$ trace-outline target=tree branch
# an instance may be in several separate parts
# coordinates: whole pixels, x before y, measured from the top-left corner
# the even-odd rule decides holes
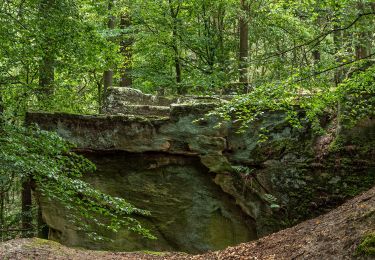
[[[375,52],[373,53],[368,55],[368,56],[358,59],[354,60],[339,64],[339,65],[332,67],[326,69],[321,71],[316,72],[306,77],[298,79],[298,80],[292,82],[292,83],[296,83],[309,79],[309,78],[317,76],[333,70],[343,67],[347,65],[352,64],[359,61],[367,59],[373,56],[375,56]]]
[[[256,60],[258,61],[262,61],[285,54],[294,50],[311,44],[315,42],[320,42],[324,40],[327,36],[335,32],[347,30],[357,23],[362,17],[371,15],[375,15],[375,12],[369,12],[367,13],[363,13],[358,15],[351,23],[344,27],[333,29],[321,34],[313,39],[301,44],[297,45],[293,47],[280,52],[274,53],[271,54],[266,57],[258,59]]]

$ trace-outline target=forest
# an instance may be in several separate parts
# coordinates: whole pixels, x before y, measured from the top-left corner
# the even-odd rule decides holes
[[[53,0],[0,0],[0,243],[16,239],[37,237],[65,242],[56,235],[60,231],[42,207],[51,203],[67,210],[66,217],[78,233],[83,232],[93,243],[88,249],[120,250],[98,245],[113,241],[116,233],[121,234],[126,230],[148,241],[174,240],[160,231],[168,221],[162,222],[156,232],[145,219],[152,218],[155,210],[142,203],[111,190],[98,188],[99,179],[85,179],[85,175],[106,170],[100,157],[115,161],[116,156],[132,157],[137,167],[128,162],[122,165],[136,171],[148,171],[141,163],[176,169],[185,172],[206,171],[221,188],[220,192],[207,183],[205,187],[216,196],[232,195],[234,203],[221,199],[221,213],[243,211],[252,218],[256,235],[247,234],[226,244],[227,237],[213,234],[214,247],[181,246],[175,241],[167,246],[134,247],[136,251],[143,250],[203,253],[259,238],[327,212],[375,185],[375,134],[375,2],[370,0]],[[375,255],[375,227],[370,225],[360,239],[370,245],[361,253]],[[289,161],[293,166],[274,166],[287,177],[261,177],[274,161]],[[239,177],[250,197],[245,197],[245,188],[229,188],[223,179],[227,174]],[[249,199],[260,200],[262,214],[254,216]],[[289,188],[283,184],[306,172],[306,187],[298,180]],[[132,93],[142,99],[149,98],[151,103],[134,103],[130,96],[120,97],[121,93]],[[220,100],[211,109],[195,100]],[[112,102],[117,102],[127,108],[113,113]],[[124,129],[128,124],[132,127],[122,133],[123,137],[117,137],[117,129]],[[234,213],[229,218],[235,223],[243,221]],[[297,197],[310,202],[297,207]],[[317,171],[322,180],[328,175],[333,179],[318,182]],[[287,174],[291,167],[296,167],[298,174]],[[153,108],[167,117],[152,115]],[[152,134],[142,132],[152,124]],[[147,110],[140,115],[129,111],[134,110]],[[88,127],[90,120],[97,122],[93,128]],[[309,158],[302,162],[297,154]],[[70,240],[62,244],[77,246]],[[255,148],[245,155],[253,143]],[[223,139],[225,148],[218,148]],[[375,203],[368,207],[374,212]],[[283,121],[275,115],[283,114]],[[117,155],[107,155],[108,150]]]

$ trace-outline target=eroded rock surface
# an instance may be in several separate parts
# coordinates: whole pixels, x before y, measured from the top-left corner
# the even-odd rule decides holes
[[[238,134],[238,126],[220,120],[214,116],[206,117],[206,113],[226,101],[215,98],[172,100],[157,103],[155,97],[144,95],[136,90],[134,100],[130,91],[122,90],[126,95],[112,96],[113,107],[106,111],[114,114],[92,116],[38,113],[29,113],[27,119],[29,123],[33,122],[39,124],[43,129],[56,131],[63,137],[75,143],[81,152],[91,152],[99,154],[110,151],[120,151],[139,154],[156,153],[162,154],[166,158],[182,155],[187,161],[194,158],[196,168],[188,164],[181,168],[176,168],[176,174],[180,171],[199,179],[200,175],[207,176],[202,186],[214,185],[221,193],[211,193],[222,198],[224,194],[232,199],[232,206],[253,221],[249,226],[247,220],[241,220],[241,225],[247,225],[247,235],[240,235],[241,239],[247,236],[251,238],[255,233],[258,238],[327,211],[351,197],[375,185],[375,119],[369,119],[362,122],[355,128],[349,131],[344,129],[340,137],[335,136],[331,120],[327,120],[327,134],[319,138],[312,135],[309,123],[305,123],[302,129],[292,129],[287,122],[285,114],[276,112],[265,112],[263,117],[249,126],[244,133]],[[141,106],[150,106],[150,102],[159,107],[168,107],[169,111],[168,115],[159,116],[155,114],[149,117],[125,114],[118,109],[125,105],[120,102],[134,101]],[[201,185],[198,190],[194,189],[195,185],[191,184],[190,211],[195,209],[194,195],[201,189],[205,190]],[[165,165],[155,168],[155,181],[161,178],[159,172],[175,167]],[[270,134],[267,142],[259,142],[262,130],[266,129]],[[95,183],[99,189],[116,190],[115,186],[107,189],[104,180]],[[147,165],[146,161],[138,163],[135,167],[141,169]],[[210,249],[205,246],[185,251],[197,251]],[[137,176],[130,171],[124,170],[124,176]],[[134,201],[137,207],[148,206],[140,201]],[[141,177],[136,180],[147,184],[148,178]],[[48,224],[50,212],[44,211],[44,216]],[[161,196],[155,194],[154,200],[164,200]],[[241,215],[236,214],[230,218],[234,221]],[[154,245],[147,245],[144,249],[154,249]],[[229,238],[228,245],[238,240]],[[60,227],[62,238],[66,228]],[[116,178],[108,172],[108,179]],[[126,177],[124,183],[118,187],[126,186]],[[180,186],[175,192],[183,191]],[[160,217],[161,224],[166,220]],[[80,245],[80,238],[75,245]],[[140,176],[147,173],[141,171]],[[155,185],[163,185],[157,181]],[[66,243],[72,239],[65,239]]]
[[[114,235],[108,234],[115,241],[105,242],[107,241],[94,242],[82,232],[78,232],[73,227],[63,230],[63,226],[69,226],[64,216],[64,211],[51,204],[44,208],[46,220],[51,228],[50,239],[59,241],[68,245],[77,245],[93,249],[122,250],[136,251],[147,248],[159,251],[179,251],[195,253],[222,249],[228,246],[255,239],[257,237],[253,219],[242,212],[231,197],[220,189],[212,180],[214,176],[200,163],[199,158],[157,153],[148,153],[138,154],[122,152],[97,154],[93,153],[84,154],[97,165],[97,173],[86,175],[85,180],[106,193],[114,196],[126,198],[132,204],[151,211],[152,215],[140,219],[145,226],[156,236],[158,240],[148,240],[124,230]]]

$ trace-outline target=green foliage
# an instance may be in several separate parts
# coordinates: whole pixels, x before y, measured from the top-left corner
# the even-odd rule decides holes
[[[98,85],[101,81],[100,74],[109,66],[117,62],[117,46],[107,41],[106,37],[101,34],[96,19],[83,12],[97,5],[91,1],[75,1],[67,0],[59,1],[41,0],[19,1],[3,1],[0,6],[0,93],[4,100],[4,105],[8,115],[21,116],[28,109],[56,110],[70,112],[77,112],[92,113],[98,110]],[[53,72],[53,84],[46,89],[42,88],[40,82],[42,76],[41,67],[46,58]]]
[[[298,130],[308,126],[317,134],[323,133],[322,119],[327,112],[336,113],[340,123],[350,127],[362,119],[374,115],[375,94],[374,81],[375,70],[371,59],[374,53],[374,3],[370,0],[320,1],[316,0],[244,1],[250,6],[245,12],[239,1],[231,0],[117,0],[112,8],[108,8],[111,1],[103,0],[15,0],[0,2],[0,112],[4,108],[6,118],[19,123],[27,110],[62,111],[72,113],[97,113],[103,101],[103,71],[114,70],[114,85],[118,85],[125,62],[132,65],[133,87],[149,92],[172,94],[186,92],[196,94],[239,94],[252,90],[248,94],[236,96],[232,101],[213,112],[226,120],[233,120],[242,132],[267,112],[283,111],[290,125]],[[35,129],[21,128],[7,124],[1,132],[1,181],[2,192],[17,192],[22,181],[30,178],[38,183],[39,193],[72,209],[72,219],[88,230],[91,223],[115,231],[122,225],[149,236],[130,215],[148,213],[134,208],[123,200],[109,197],[94,190],[80,179],[82,172],[92,170],[92,165],[82,158],[69,152],[70,146],[54,135]],[[248,21],[249,54],[247,60],[239,62],[239,18]],[[122,54],[120,44],[130,39],[134,40],[131,58]],[[246,65],[248,84],[237,84],[240,65]],[[120,17],[124,15],[131,16],[131,24],[126,28],[119,28]],[[264,128],[259,130],[259,142],[268,142],[269,129]],[[108,30],[108,17],[115,17],[115,30]],[[250,169],[233,169],[239,173],[251,178]],[[181,70],[181,79],[177,78],[177,64]],[[13,223],[19,221],[19,216],[6,221]],[[101,222],[102,216],[108,216],[108,222]],[[87,221],[80,221],[73,216],[83,217]],[[43,84],[43,78],[48,78],[51,82]]]
[[[365,118],[375,116],[375,66],[372,66],[365,71],[358,73],[341,84],[337,91],[342,105],[342,111],[341,118],[345,124],[349,126],[353,126],[359,121]]]
[[[276,197],[271,194],[264,194],[262,198],[270,204],[270,208],[273,209],[278,209],[280,208],[280,204],[279,206],[278,201]]]
[[[358,246],[356,250],[356,254],[359,255],[371,256],[375,256],[375,233],[370,233],[363,238],[361,242]]]
[[[237,174],[240,175],[244,175],[246,177],[250,176],[252,174],[253,170],[253,169],[250,168],[245,166],[240,165],[238,166],[232,166],[233,171]]]
[[[325,1],[248,1],[249,12],[241,10],[240,1],[206,0],[183,1],[177,0],[156,0],[115,1],[115,5],[108,11],[108,1],[68,0],[56,1],[44,0],[14,1],[5,1],[0,7],[0,87],[6,100],[6,108],[13,114],[23,114],[19,111],[31,107],[36,109],[91,113],[98,111],[103,93],[102,73],[110,68],[115,72],[114,85],[118,85],[124,63],[131,63],[134,87],[150,92],[173,94],[182,89],[190,93],[244,93],[243,85],[238,85],[239,62],[238,57],[239,48],[238,21],[241,16],[249,20],[249,56],[247,62],[249,87],[257,88],[268,84],[284,86],[283,82],[291,76],[295,79],[302,78],[301,89],[310,91],[317,86],[319,90],[332,87],[332,79],[340,73],[340,81],[348,77],[355,68],[349,66],[342,69],[330,70],[318,77],[314,75],[328,68],[357,58],[357,53],[363,48],[366,55],[374,52],[373,35],[374,26],[373,3],[367,0]],[[46,97],[39,92],[40,66],[45,57],[51,57],[55,75],[53,90]],[[120,52],[120,43],[130,39],[134,39],[131,61]],[[126,28],[119,28],[120,17],[125,14],[131,16],[131,25]],[[176,80],[176,59],[182,68],[181,83]],[[115,30],[108,30],[107,24],[109,15],[115,18]],[[338,28],[344,28],[338,35],[332,31]]]
[[[298,128],[302,127],[298,114],[300,108],[298,106],[301,101],[298,92],[298,88],[294,88],[294,86],[279,84],[268,83],[255,88],[251,93],[236,97],[229,103],[221,107],[213,113],[221,117],[226,120],[234,120],[234,122],[240,124],[240,131],[244,131],[247,127],[258,119],[267,112],[276,111],[282,111],[286,113],[288,121],[293,127]],[[303,98],[303,106],[306,107],[311,106],[311,98]],[[267,140],[266,135],[268,130],[264,129],[261,133],[260,139],[264,141]]]
[[[374,116],[375,106],[375,65],[366,70],[357,74],[340,84],[338,88],[331,88],[327,86],[316,87],[312,90],[308,90],[299,84],[275,83],[270,83],[262,85],[254,89],[251,93],[236,97],[230,102],[219,108],[210,114],[219,116],[225,120],[232,120],[240,125],[239,132],[243,131],[267,112],[277,111],[285,113],[287,120],[291,126],[297,129],[301,128],[308,122],[316,134],[320,134],[324,132],[320,122],[323,115],[328,112],[336,112],[339,106],[339,118],[344,126],[351,127],[362,119]],[[267,129],[261,129],[259,142],[263,142],[267,140]]]
[[[254,178],[254,182],[258,182],[255,175],[254,174],[254,169],[250,168],[246,166],[238,165],[240,166],[232,166],[233,172],[241,177],[242,179],[245,183],[247,185],[249,181],[253,178]],[[254,192],[259,193],[263,200],[267,203],[268,203],[271,209],[277,209],[281,208],[276,197],[271,194],[267,193],[264,194],[261,192],[262,188],[258,190],[254,187],[258,185],[256,185],[251,184],[254,183],[251,181],[250,187]]]
[[[123,199],[109,196],[95,189],[81,179],[83,173],[93,172],[96,168],[92,163],[83,157],[71,152],[73,146],[54,133],[43,131],[35,127],[25,128],[5,123],[0,134],[0,144],[2,148],[0,152],[0,175],[2,184],[11,186],[16,182],[31,181],[35,183],[36,191],[42,199],[47,199],[59,204],[70,213],[69,219],[95,239],[104,239],[95,232],[99,227],[114,232],[118,231],[122,227],[126,227],[130,230],[149,238],[153,238],[149,231],[143,228],[138,221],[133,218],[134,214],[148,216],[149,212],[134,207]]]

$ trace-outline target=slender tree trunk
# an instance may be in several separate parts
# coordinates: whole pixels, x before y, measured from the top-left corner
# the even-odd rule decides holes
[[[225,28],[225,17],[226,15],[225,10],[225,6],[224,5],[220,5],[218,10],[217,17],[217,24],[216,29],[217,27],[218,45],[219,48],[218,53],[218,63],[220,64],[220,68],[222,72],[226,72],[226,66],[225,64],[227,59],[226,58],[226,54],[224,46]]]
[[[53,56],[49,50],[45,49],[46,51],[43,56],[39,66],[39,86],[42,94],[46,95],[47,98],[51,95],[53,94],[54,74],[54,60]]]
[[[341,30],[337,30],[340,28],[340,22],[339,18],[334,18],[333,23],[334,21],[334,26],[333,39],[336,57],[335,58],[337,63],[341,62],[342,58],[339,54],[342,47],[343,38],[343,34]],[[342,130],[341,113],[342,108],[340,99],[337,104],[337,116],[336,135],[338,136],[340,135]],[[334,81],[336,86],[337,86],[341,83],[343,75],[343,71],[342,68],[338,68],[334,73]],[[333,9],[339,9],[339,4],[338,0],[334,1],[333,2]],[[336,16],[338,15],[337,13]]]
[[[4,111],[3,99],[2,94],[0,91],[0,117],[1,117]]]
[[[112,86],[113,86],[113,70],[106,70],[108,71],[104,71],[103,76],[103,90],[101,94],[105,96],[107,92],[108,89]]]
[[[319,50],[317,49],[312,52],[314,63],[315,64],[319,63],[321,59],[321,54]]]
[[[366,56],[370,54],[371,45],[370,36],[372,34],[369,34],[365,32],[359,32],[357,38],[357,43],[355,47],[355,55],[357,59],[362,59],[366,57]],[[364,13],[365,11],[365,6],[363,2],[359,1],[358,3],[357,1],[357,8],[359,13]]]
[[[341,58],[339,55],[340,50],[342,45],[342,33],[341,31],[335,31],[333,36],[335,48],[336,56],[336,60],[337,62],[341,62]],[[341,83],[343,74],[342,68],[338,68],[335,72],[334,79],[336,86],[340,83]],[[340,26],[336,25],[335,24],[334,29],[337,30],[339,27]]]
[[[32,229],[32,212],[31,214],[32,205],[31,184],[29,180],[27,180],[23,182],[22,187],[22,225],[23,232],[22,236],[25,237],[30,237]]]
[[[245,0],[240,0],[241,2],[241,9],[243,13],[241,15],[239,21],[239,41],[240,39],[239,48],[239,81],[241,84],[242,82],[245,89],[248,87],[248,67],[247,62],[248,64],[249,44],[249,31],[248,20],[247,16],[249,11],[249,7],[247,1]]]
[[[180,57],[180,52],[178,44],[178,34],[177,19],[179,12],[180,6],[180,2],[175,10],[173,6],[172,0],[168,0],[170,10],[170,14],[172,19],[172,46],[174,53],[174,59],[175,71],[176,75],[175,77],[178,88],[177,90],[178,94],[185,94],[185,91],[180,84],[182,81],[182,69]]]
[[[113,70],[108,70],[103,72],[103,88],[102,95],[106,95],[108,88],[112,86],[113,84]],[[109,16],[107,25],[108,29],[113,30],[115,27],[115,18],[111,13]],[[108,10],[110,13],[113,9],[114,5],[114,0],[109,0],[108,5]]]
[[[3,230],[5,229],[5,209],[4,211],[5,205],[4,201],[5,199],[5,192],[1,186],[0,189],[0,229]],[[4,241],[4,232],[1,232],[1,241]],[[1,180],[1,184],[3,187],[3,183]]]
[[[6,192],[4,182],[3,180],[0,180],[0,229],[3,230],[4,230],[5,226],[5,194]],[[3,103],[2,94],[0,91],[0,135],[2,134],[3,124],[4,123],[3,118],[3,114],[4,108]],[[0,232],[1,233],[0,238],[1,236],[1,241],[4,241],[4,232]]]
[[[178,84],[182,82],[182,75],[181,64],[179,54],[179,49],[178,47],[176,37],[177,39],[177,29],[176,25],[174,25],[173,30],[173,36],[174,40],[173,47],[175,55],[175,63],[176,79],[176,83],[178,83]]]
[[[338,54],[341,47],[342,39],[342,35],[341,31],[334,31],[334,37],[333,35],[336,52],[336,60],[337,62],[341,62],[341,57],[337,56],[337,52]],[[339,99],[337,106],[337,118],[336,135],[338,136],[340,135],[342,130],[341,113],[342,108],[341,103]],[[335,72],[334,77],[335,85],[337,86],[341,83],[343,75],[343,70],[339,67]],[[335,25],[335,29],[339,28],[337,27],[339,26]]]
[[[56,3],[55,0],[42,0],[40,4],[39,10],[40,16],[44,19],[40,29],[46,32],[46,36],[43,40],[41,48],[43,52],[39,66],[39,83],[38,98],[44,106],[49,101],[54,92],[54,79],[55,53],[53,39],[48,34],[48,19],[50,19],[47,14],[51,12],[55,7]]]
[[[132,79],[131,75],[132,69],[132,49],[133,39],[128,35],[123,33],[123,38],[121,42],[121,52],[124,58],[124,60],[123,67],[121,71],[121,75],[120,86],[123,87],[130,87],[132,84]],[[121,16],[120,27],[122,29],[126,29],[130,27],[131,25],[131,20],[128,14]]]
[[[313,65],[316,65],[320,63],[321,59],[321,50],[320,52],[321,43],[317,43],[312,51]],[[317,18],[315,26],[318,28],[321,28],[323,23],[323,17],[319,12],[317,9],[316,11],[318,14],[318,18]]]
[[[2,126],[3,122],[3,119],[4,107],[2,94],[0,91],[0,133],[1,131]]]
[[[98,106],[98,110],[99,114],[102,114],[103,110],[103,93],[102,95],[103,85],[101,81],[96,83],[97,85],[97,90],[98,94],[97,98]]]

